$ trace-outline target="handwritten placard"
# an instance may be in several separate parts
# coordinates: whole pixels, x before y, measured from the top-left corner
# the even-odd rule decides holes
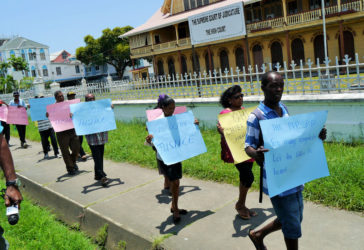
[[[252,107],[250,108],[244,109],[223,114],[218,115],[218,119],[222,128],[224,129],[224,135],[227,143],[232,154],[234,159],[234,163],[240,163],[250,159],[251,158],[245,152],[245,139],[247,127],[247,120],[249,115],[252,111],[256,109],[256,107]]]
[[[207,150],[198,126],[194,124],[194,117],[191,111],[168,117],[147,122],[148,133],[153,135],[153,143],[162,159],[167,166],[193,157],[206,152]]]
[[[162,115],[163,112],[161,108],[160,110],[158,107],[158,109],[146,110],[147,117],[148,121],[150,121],[154,120]],[[186,112],[187,110],[186,106],[179,106],[175,108],[174,115]]]
[[[27,112],[25,108],[21,106],[8,106],[7,122],[8,124],[23,125],[28,125],[28,117]]]
[[[265,167],[266,171],[269,196],[272,197],[290,189],[316,179],[330,175],[329,173],[322,140],[318,136],[326,121],[328,112],[326,111],[321,111],[310,113],[297,115],[289,117],[266,120],[261,120],[260,125],[262,130],[265,148],[269,149],[269,152],[265,153]]]
[[[111,107],[111,99],[100,100],[80,103],[70,105],[70,110],[73,115],[72,118],[75,129],[77,135],[85,135],[108,131],[116,129],[116,125],[114,113]]]
[[[7,120],[8,111],[8,107],[5,105],[1,105],[0,108],[0,120],[6,122]]]
[[[59,132],[67,130],[74,128],[74,126],[72,120],[70,116],[70,104],[79,103],[81,99],[73,99],[75,100],[66,101],[49,105],[46,108],[47,111],[49,116],[48,117],[55,132]]]
[[[41,98],[29,99],[30,109],[30,114],[32,121],[34,121],[47,120],[46,113],[47,112],[46,109],[47,105],[54,104],[55,102],[55,98],[53,97],[49,97],[45,98]]]

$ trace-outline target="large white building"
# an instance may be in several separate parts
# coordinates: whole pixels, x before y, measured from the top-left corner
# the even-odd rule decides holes
[[[49,47],[40,43],[21,37],[16,37],[8,40],[6,39],[0,47],[0,62],[7,61],[13,55],[16,57],[20,57],[24,58],[27,62],[29,67],[29,71],[22,73],[23,77],[42,77],[44,81],[53,80],[50,72],[51,66],[50,58],[49,53]],[[16,80],[17,77],[17,72],[15,72],[13,68],[9,68],[7,74],[13,75]]]

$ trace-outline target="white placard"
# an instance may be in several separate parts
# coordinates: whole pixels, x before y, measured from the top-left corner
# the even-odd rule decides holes
[[[188,20],[191,37],[191,41],[192,45],[220,40],[239,36],[246,35],[244,12],[242,3],[236,3],[231,5],[216,9],[196,15],[190,16]]]

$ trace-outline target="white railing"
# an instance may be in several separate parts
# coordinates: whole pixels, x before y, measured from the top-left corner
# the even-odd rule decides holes
[[[162,43],[154,45],[154,51],[159,51],[169,49],[176,48],[177,44],[177,43],[176,39],[175,41],[165,42],[167,43]]]
[[[150,46],[146,46],[148,47],[144,47],[133,49],[131,49],[131,54],[134,55],[138,55],[150,53],[152,51],[152,47]]]
[[[75,86],[60,89],[65,93],[72,91],[76,92],[78,98],[83,98],[86,93],[94,93],[99,99],[104,98],[110,98],[113,100],[127,100],[156,99],[161,92],[169,95],[174,98],[187,98],[218,97],[226,88],[237,84],[241,86],[245,95],[252,96],[262,95],[260,83],[261,77],[264,72],[275,70],[282,74],[285,80],[285,94],[296,94],[303,95],[307,94],[336,93],[356,93],[364,91],[364,63],[359,62],[359,57],[357,54],[353,60],[346,55],[341,64],[336,56],[334,61],[325,61],[325,65],[321,65],[318,59],[314,62],[309,60],[305,63],[301,62],[297,63],[293,61],[289,64],[280,65],[264,64],[260,67],[256,65],[241,69],[217,70],[210,72],[190,73],[183,75],[154,77],[147,79],[142,79],[135,81],[104,81],[87,83],[87,87]],[[34,97],[33,91],[21,91],[21,98],[26,100]],[[0,98],[6,101],[12,100],[12,94],[1,95]],[[43,93],[47,96],[52,96],[54,91],[48,90]]]
[[[252,32],[266,29],[271,28],[281,27],[284,26],[284,17],[278,17],[280,18],[276,18],[268,20],[252,23],[247,25],[247,28],[248,32]]]

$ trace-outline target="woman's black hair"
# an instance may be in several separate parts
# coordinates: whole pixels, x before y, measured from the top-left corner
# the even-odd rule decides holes
[[[166,95],[164,99],[162,100],[161,100],[160,104],[160,108],[164,108],[173,103],[175,103],[175,100],[172,98]]]
[[[58,90],[54,92],[54,97],[57,98],[57,96],[61,93],[63,92],[60,90]]]
[[[225,90],[222,94],[220,98],[220,104],[225,108],[229,108],[231,105],[231,103],[229,103],[229,99],[233,96],[238,93],[241,93],[242,91],[241,87],[239,85],[235,85]]]

